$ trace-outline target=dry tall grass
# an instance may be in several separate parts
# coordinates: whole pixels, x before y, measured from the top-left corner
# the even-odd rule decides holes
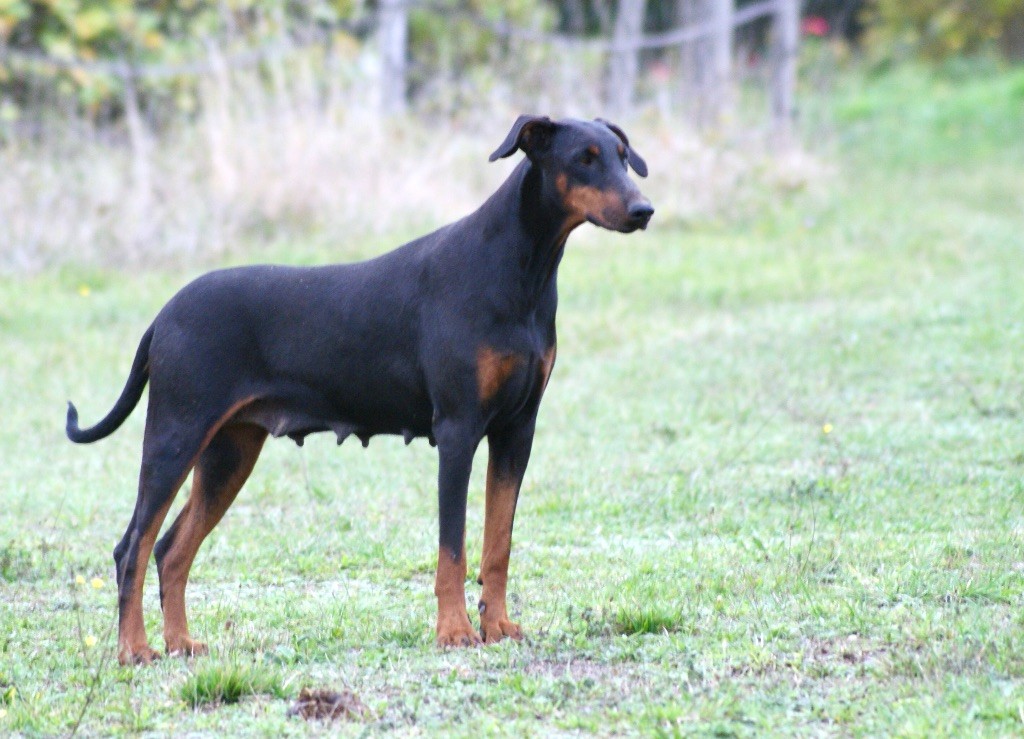
[[[500,67],[486,79],[434,84],[411,116],[383,121],[376,111],[372,50],[346,59],[343,71],[314,54],[299,55],[266,70],[229,70],[218,63],[201,83],[199,113],[161,129],[127,125],[118,137],[80,122],[30,139],[13,136],[0,146],[0,272],[26,272],[69,263],[89,266],[211,263],[229,253],[242,256],[261,243],[286,238],[296,242],[336,243],[339,260],[366,234],[427,229],[472,211],[509,171],[510,161],[490,166],[485,159],[520,111],[587,116],[601,115],[593,64],[569,62],[562,56],[535,60],[536,76],[504,74]],[[818,177],[820,168],[813,159],[794,151],[781,158],[773,155],[764,135],[737,127],[716,131],[713,142],[654,106],[622,124],[650,163],[651,177],[645,188],[658,208],[658,223],[733,216],[760,207],[780,189],[800,187]]]

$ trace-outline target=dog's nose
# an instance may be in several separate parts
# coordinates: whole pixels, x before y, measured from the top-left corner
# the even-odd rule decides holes
[[[628,209],[628,216],[632,221],[641,223],[645,225],[650,219],[654,212],[652,205],[647,200],[641,200],[630,205]]]

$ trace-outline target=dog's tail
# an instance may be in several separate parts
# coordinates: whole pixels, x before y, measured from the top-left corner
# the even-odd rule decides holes
[[[76,443],[90,443],[106,437],[119,428],[138,403],[149,377],[149,352],[153,334],[152,324],[142,338],[138,348],[127,380],[120,397],[105,418],[95,425],[86,429],[80,429],[78,422],[78,412],[72,402],[68,402],[66,433],[69,439]]]

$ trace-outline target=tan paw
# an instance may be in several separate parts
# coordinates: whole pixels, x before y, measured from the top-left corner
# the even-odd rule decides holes
[[[209,648],[205,643],[186,637],[166,643],[167,652],[168,656],[181,657],[188,658],[209,655]]]
[[[148,644],[144,643],[141,645],[120,645],[118,658],[121,665],[148,665],[161,658],[161,654],[152,648]]]
[[[456,617],[446,618],[439,617],[438,621],[436,642],[439,647],[466,647],[477,646],[482,643],[481,637],[472,627],[466,615],[462,614],[461,618]]]
[[[518,624],[512,622],[506,618],[500,618],[492,620],[482,620],[481,627],[481,632],[483,637],[484,643],[489,644],[497,643],[506,637],[518,641],[522,640],[523,636],[522,631]]]

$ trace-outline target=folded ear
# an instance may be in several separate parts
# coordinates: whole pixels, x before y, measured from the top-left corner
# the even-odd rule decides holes
[[[648,171],[646,163],[642,157],[630,146],[629,141],[623,130],[616,125],[603,119],[598,118],[594,120],[604,125],[610,129],[623,143],[626,149],[627,160],[630,166],[636,173],[639,177],[647,177]]]
[[[489,157],[490,162],[512,155],[517,149],[521,149],[527,156],[531,157],[547,148],[555,125],[548,116],[522,115],[517,119],[503,142]]]

